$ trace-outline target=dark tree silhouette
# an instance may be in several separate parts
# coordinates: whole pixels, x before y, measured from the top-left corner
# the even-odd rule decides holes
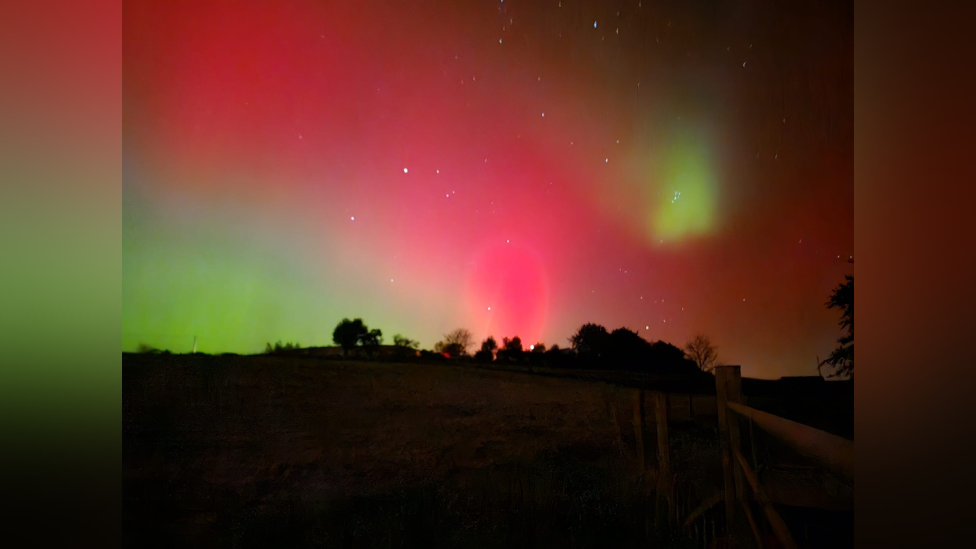
[[[531,351],[533,353],[538,354],[542,354],[546,352],[546,348],[545,344],[541,342],[538,342],[532,346]]]
[[[495,339],[491,336],[490,336],[482,342],[480,350],[476,352],[475,357],[476,361],[491,363],[494,359],[494,354],[498,347]]]
[[[395,334],[393,340],[396,353],[401,358],[415,355],[419,347],[419,342],[408,338],[399,334]]]
[[[685,345],[685,352],[690,360],[692,360],[703,372],[710,372],[714,367],[717,357],[717,350],[708,337],[702,334],[698,334],[690,341]]]
[[[510,339],[508,338],[503,338],[503,348],[498,351],[498,361],[520,362],[524,354],[524,350],[522,346],[522,342],[519,336],[516,336]]]
[[[511,339],[507,338],[503,338],[503,350],[516,353],[522,353],[524,349],[523,350],[522,342],[520,337],[516,335]]]
[[[342,347],[345,354],[359,344],[361,337],[367,334],[369,330],[360,317],[353,320],[345,318],[335,327],[333,334],[333,342]]]
[[[655,372],[664,373],[682,374],[692,376],[697,376],[702,373],[693,362],[687,358],[683,350],[669,343],[662,341],[657,341],[650,346],[650,369]]]
[[[609,335],[607,331],[603,326],[592,323],[587,323],[580,327],[577,332],[569,340],[574,351],[576,351],[581,359],[596,359],[606,352],[609,341]]]
[[[419,349],[419,343],[415,340],[410,339],[400,334],[395,334],[393,340],[395,346],[406,349],[415,350]]]
[[[838,339],[838,347],[832,352],[830,356],[818,365],[818,369],[825,365],[830,365],[835,372],[828,377],[845,377],[853,378],[853,362],[854,358],[853,341],[853,276],[845,276],[846,281],[835,288],[826,304],[828,309],[838,308],[842,310],[841,318],[839,324],[842,329],[846,329],[847,334]]]
[[[650,349],[650,344],[635,332],[626,328],[621,327],[613,331],[609,336],[607,346],[604,355],[606,359],[605,367],[615,369],[647,369],[649,365]]]
[[[435,351],[449,355],[452,359],[467,355],[467,349],[473,344],[473,338],[471,334],[467,329],[459,328],[445,335],[443,341],[439,342],[435,345]]]
[[[378,329],[371,330],[363,323],[362,319],[358,318],[351,320],[344,318],[336,327],[333,333],[333,341],[342,347],[345,354],[358,345],[364,347],[368,355],[371,355],[382,342],[382,331]]]
[[[378,329],[372,329],[360,337],[360,343],[365,350],[368,356],[372,357],[374,352],[376,351],[383,341],[382,331]]]
[[[544,355],[544,361],[547,366],[561,368],[570,368],[574,366],[576,355],[569,349],[564,350],[559,347],[558,344],[554,344],[548,349]]]
[[[266,354],[277,354],[282,353],[287,351],[300,350],[301,346],[298,342],[294,343],[290,342],[284,344],[279,340],[273,346],[269,343],[266,344]]]

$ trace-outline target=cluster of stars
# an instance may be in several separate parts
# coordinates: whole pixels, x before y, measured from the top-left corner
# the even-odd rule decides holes
[[[671,204],[675,204],[682,196],[682,192],[679,190],[675,190],[671,200]],[[455,193],[455,191],[445,193],[445,198],[448,199],[452,197]],[[592,25],[594,30],[599,28],[599,22],[595,19]],[[540,118],[546,118],[546,111],[540,111]],[[404,166],[403,171],[404,175],[409,173],[409,169]],[[665,300],[661,299],[660,301],[655,301],[654,304],[664,304]],[[604,157],[604,163],[609,165],[609,157]],[[618,26],[615,30],[615,34],[620,35],[620,30]],[[743,61],[741,67],[746,68],[747,66],[747,61]],[[784,125],[788,121],[784,116],[781,120]],[[662,318],[662,323],[667,324],[668,320],[667,318]],[[471,75],[471,81],[475,83],[476,77]],[[621,269],[618,270],[626,275],[628,271]],[[778,151],[774,156],[774,160],[778,160]],[[503,44],[503,38],[498,39],[499,44]],[[644,330],[649,330],[651,325],[646,325]],[[616,139],[615,142],[618,146],[620,143],[620,139]],[[489,312],[493,309],[489,305],[486,310]],[[537,78],[537,82],[541,82],[541,74]],[[671,22],[669,19],[667,27],[672,27]],[[350,220],[355,222],[355,217],[351,215]],[[511,240],[506,238],[506,244],[510,244]],[[562,8],[562,3],[558,1],[558,7]],[[458,55],[456,52],[453,57],[458,60]],[[642,6],[642,2],[638,2],[638,8]],[[506,26],[502,25],[502,30],[506,31]],[[575,141],[570,141],[570,146],[574,145]],[[440,175],[440,171],[438,168],[435,173]],[[298,138],[303,140],[303,136],[299,134]],[[514,23],[513,19],[509,19],[510,24]],[[488,158],[484,158],[484,162],[488,163]],[[742,302],[746,302],[746,298],[742,297]],[[640,82],[638,82],[636,87],[640,88]],[[640,296],[640,300],[643,301],[644,296]],[[395,280],[391,277],[390,281],[391,283]],[[730,51],[730,47],[726,47],[727,51]],[[853,260],[852,256],[850,256],[849,261]],[[500,3],[504,3],[504,0],[500,0]],[[621,14],[617,11],[617,17]],[[658,37],[655,37],[656,41],[659,41]],[[686,310],[682,306],[681,311]],[[462,78],[461,82],[463,85],[464,81]],[[752,48],[752,44],[749,45],[750,49]],[[535,346],[530,346],[531,350]],[[842,256],[838,255],[839,260]],[[661,239],[661,243],[663,243],[663,239]],[[802,243],[802,238],[799,242]],[[757,152],[757,159],[759,155]]]

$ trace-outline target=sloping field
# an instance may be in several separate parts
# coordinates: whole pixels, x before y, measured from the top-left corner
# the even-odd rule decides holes
[[[125,540],[128,545],[186,543],[220,546],[295,545],[366,546],[458,546],[540,545],[591,546],[611,542],[630,543],[661,535],[648,523],[651,479],[641,479],[634,454],[633,411],[634,391],[601,383],[503,372],[449,364],[405,364],[331,361],[306,358],[123,355],[123,483]],[[704,468],[719,461],[706,441],[695,454]]]

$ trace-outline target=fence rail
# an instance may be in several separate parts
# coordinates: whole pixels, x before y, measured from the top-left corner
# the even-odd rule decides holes
[[[728,408],[753,422],[765,431],[787,444],[799,453],[814,460],[844,481],[853,486],[854,472],[854,445],[853,441],[765,412],[734,402],[727,402]]]
[[[736,503],[740,503],[758,545],[763,546],[744,491],[744,483],[749,485],[754,501],[761,505],[770,527],[782,545],[787,548],[797,547],[786,524],[780,516],[760,479],[740,450],[739,417],[744,418],[787,445],[800,454],[810,458],[853,488],[854,443],[850,440],[744,405],[741,401],[741,375],[739,366],[722,366],[715,369],[718,419],[721,439],[725,490],[724,494],[726,513],[727,531],[731,538],[736,522]]]

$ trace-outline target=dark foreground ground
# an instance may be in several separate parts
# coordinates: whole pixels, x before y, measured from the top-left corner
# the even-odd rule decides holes
[[[670,434],[676,487],[671,518],[656,497],[653,415],[645,438],[648,471],[642,475],[636,458],[633,419],[634,390],[597,382],[529,375],[447,364],[403,364],[335,361],[304,358],[123,355],[123,539],[126,546],[282,547],[287,546],[369,547],[580,547],[703,546],[704,539],[678,527],[678,520],[721,486],[720,457],[713,421],[671,421]],[[706,513],[699,532],[722,527]]]

